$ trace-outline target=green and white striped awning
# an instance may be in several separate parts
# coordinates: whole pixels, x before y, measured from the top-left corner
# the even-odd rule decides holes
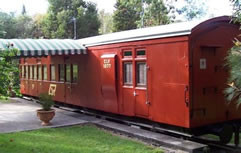
[[[39,56],[58,55],[68,55],[83,54],[87,54],[87,52],[86,48],[77,41],[76,40],[66,39],[0,39],[0,50],[3,50],[11,48],[15,48],[19,50],[20,51],[19,56]]]

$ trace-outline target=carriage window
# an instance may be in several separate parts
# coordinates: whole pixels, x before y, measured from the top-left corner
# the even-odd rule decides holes
[[[138,50],[136,53],[137,56],[145,56],[146,55],[146,51],[144,50]]]
[[[51,68],[51,81],[55,81],[56,80],[55,71],[55,65],[51,65],[50,70]]]
[[[43,68],[43,80],[47,80],[47,65],[44,65]]]
[[[33,78],[36,80],[37,80],[37,65],[35,65],[33,70],[34,70]]]
[[[63,81],[64,83],[65,79],[65,69],[64,64],[59,64],[59,81]]]
[[[137,85],[140,86],[145,86],[146,84],[146,63],[140,62],[138,62],[137,65],[137,73],[136,71],[137,77]]]
[[[132,63],[128,62],[129,63],[124,63],[124,84],[127,85],[132,85],[132,81],[133,83],[132,78]]]
[[[78,65],[74,64],[73,67],[73,83],[77,83],[78,79]]]
[[[71,82],[71,65],[70,64],[66,64],[66,82]]]
[[[124,51],[124,57],[132,57],[132,51]]]
[[[42,80],[42,66],[40,65],[38,65],[38,80]]]
[[[29,69],[30,73],[30,79],[33,79],[33,71],[32,67],[34,66],[31,65]]]
[[[23,66],[23,71],[22,69],[23,73],[23,75],[22,73],[24,79],[26,76],[26,66]]]
[[[24,72],[25,67],[23,66],[21,66],[21,77],[24,78],[24,74],[25,70]]]
[[[28,68],[28,66],[26,66],[26,76],[25,74],[27,80],[29,76],[29,75],[28,71],[29,73]]]

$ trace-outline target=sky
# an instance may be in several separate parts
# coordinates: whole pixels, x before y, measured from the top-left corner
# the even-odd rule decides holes
[[[27,14],[32,16],[32,15],[40,13],[42,14],[47,12],[48,4],[47,0],[0,0],[1,4],[0,7],[0,11],[9,12],[14,12],[18,14],[20,14],[22,9],[23,4],[24,4],[26,8]],[[211,16],[231,15],[232,13],[232,8],[230,2],[230,0],[207,0],[207,6],[209,6],[208,11],[208,15]],[[113,12],[114,8],[114,5],[116,0],[88,0],[97,3],[97,6],[98,10],[102,10],[103,9],[107,12]],[[181,5],[183,0],[176,0],[179,1],[175,4],[177,5]],[[203,0],[199,0],[201,1]]]

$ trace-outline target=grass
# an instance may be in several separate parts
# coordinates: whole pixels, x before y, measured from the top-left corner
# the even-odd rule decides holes
[[[21,132],[6,134],[0,134],[0,153],[159,153],[163,152],[158,148],[155,148],[136,141],[130,140],[125,138],[121,138],[110,133],[105,131],[103,131],[94,126],[90,125],[86,125],[82,126],[76,126],[60,128],[49,128],[26,132]]]
[[[1,98],[0,99],[0,103],[11,103],[12,101],[11,100],[6,98],[7,99]]]
[[[13,100],[9,97],[0,96],[0,103],[6,103],[4,104],[9,103],[16,103],[18,101],[14,100]],[[0,153],[1,153],[1,152],[0,151]]]

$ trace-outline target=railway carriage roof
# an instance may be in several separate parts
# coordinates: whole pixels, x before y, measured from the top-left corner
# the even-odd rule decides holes
[[[206,21],[191,21],[192,22],[183,22],[164,25],[153,27],[144,28],[119,32],[108,34],[92,37],[77,40],[86,46],[88,47],[93,46],[95,46],[107,44],[111,44],[123,42],[137,41],[142,40],[147,40],[159,38],[163,38],[170,37],[179,36],[190,35],[195,28],[204,23],[206,23]],[[208,20],[207,21],[212,21],[225,19],[226,20],[230,18],[227,16],[221,16],[223,17],[218,17]]]
[[[83,54],[87,54],[86,49],[83,45],[81,45],[78,41],[69,39],[0,39],[0,51],[3,50],[11,48],[15,48],[19,50],[20,51],[19,56],[38,56],[57,55],[70,55]]]

